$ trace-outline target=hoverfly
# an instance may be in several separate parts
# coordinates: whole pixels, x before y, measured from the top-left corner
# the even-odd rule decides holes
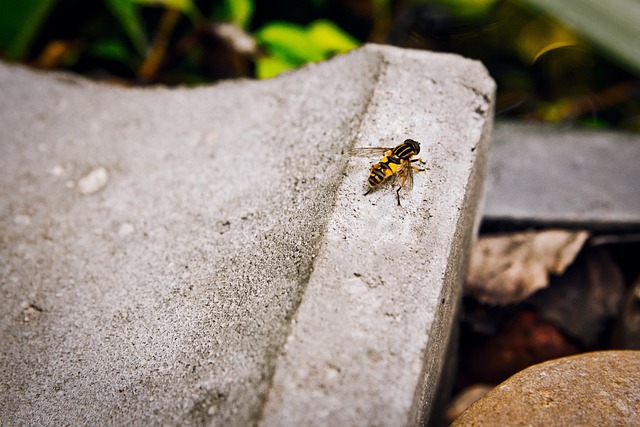
[[[373,189],[389,179],[393,177],[399,185],[396,191],[398,204],[400,207],[400,190],[409,191],[413,188],[413,170],[424,171],[425,169],[413,165],[414,162],[424,162],[421,158],[411,158],[420,152],[420,143],[411,139],[406,139],[403,143],[391,148],[373,147],[375,148],[355,148],[350,151],[351,154],[358,155],[384,155],[379,162],[373,165],[370,169],[370,174],[368,180],[369,188],[365,195],[369,194]]]

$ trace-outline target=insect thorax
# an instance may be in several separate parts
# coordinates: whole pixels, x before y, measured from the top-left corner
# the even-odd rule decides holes
[[[417,155],[420,150],[420,145],[418,142],[408,139],[405,142],[393,148],[392,153],[394,155],[401,159],[405,160],[409,160],[413,156]]]

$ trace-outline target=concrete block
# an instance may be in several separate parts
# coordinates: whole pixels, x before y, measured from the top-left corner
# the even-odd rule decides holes
[[[487,190],[487,201],[483,220],[489,228],[522,227],[556,227],[585,228],[598,231],[640,231],[640,198],[637,187],[640,180],[640,137],[636,134],[611,131],[579,129],[546,124],[507,122],[499,122],[495,128]]]
[[[192,89],[124,89],[90,82],[64,74],[35,73],[19,67],[0,65],[0,350],[0,424],[205,425],[409,425],[426,421],[443,361],[481,199],[491,127],[494,84],[481,64],[455,56],[372,45],[272,80],[233,82]],[[352,158],[347,153],[352,146],[394,146],[407,138],[422,141],[422,155],[430,170],[416,175],[413,192],[401,193],[403,206],[397,207],[394,188],[383,188],[364,197],[368,167],[378,159]]]

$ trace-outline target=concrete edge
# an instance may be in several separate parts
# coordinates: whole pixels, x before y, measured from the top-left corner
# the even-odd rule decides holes
[[[429,402],[433,401],[435,394],[439,392],[439,380],[445,364],[446,348],[450,342],[442,339],[453,327],[461,296],[461,286],[455,286],[456,282],[461,284],[465,276],[470,253],[466,248],[470,248],[471,242],[476,238],[480,223],[485,197],[484,181],[487,174],[491,130],[493,126],[492,116],[494,108],[494,97],[496,88],[485,67],[480,62],[462,58],[479,65],[492,83],[480,89],[474,86],[474,81],[464,81],[460,83],[470,89],[489,104],[488,110],[480,112],[488,117],[483,128],[483,138],[477,142],[471,151],[478,150],[480,167],[474,168],[474,175],[469,177],[468,182],[478,183],[475,187],[468,189],[462,210],[473,209],[476,213],[473,222],[460,213],[456,221],[456,238],[465,243],[450,248],[449,257],[455,260],[455,264],[449,264],[445,277],[445,285],[441,299],[445,309],[439,311],[428,335],[445,344],[437,351],[427,347],[424,352],[433,356],[425,358],[420,382],[423,386],[416,390],[406,425],[423,425],[429,422],[432,414]],[[389,52],[389,46],[370,44],[359,49],[377,57],[380,65],[377,69],[374,88],[368,101],[370,105],[376,91],[380,90],[380,75],[389,64],[388,55],[394,55]],[[274,375],[270,380],[269,391],[259,418],[259,424],[264,425],[264,410],[272,398]],[[293,314],[289,335],[290,339],[301,305],[299,303]],[[275,364],[275,372],[282,368],[282,352]],[[367,122],[363,121],[359,128],[367,127]],[[335,215],[336,204],[334,204],[331,216]],[[361,111],[366,115],[369,105]],[[457,54],[442,54],[459,57]],[[315,263],[311,275],[315,273]],[[463,269],[457,268],[462,265]]]

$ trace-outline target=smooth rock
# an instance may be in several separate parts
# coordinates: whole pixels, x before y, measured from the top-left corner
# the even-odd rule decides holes
[[[455,421],[451,426],[631,426],[640,424],[640,351],[603,351],[589,353],[548,361],[525,369],[502,383],[484,397],[478,400]]]

